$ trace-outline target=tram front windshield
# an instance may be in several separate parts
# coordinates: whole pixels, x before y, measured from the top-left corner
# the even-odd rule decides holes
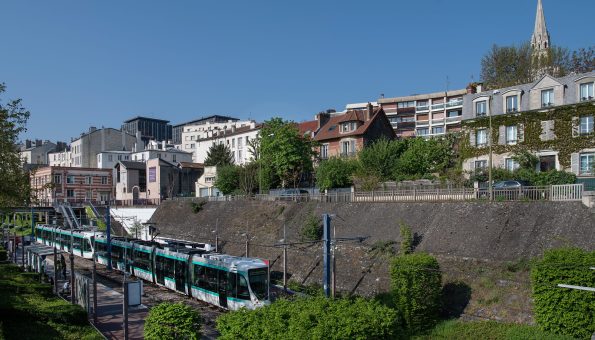
[[[268,300],[268,274],[266,268],[262,268],[260,269],[255,269],[249,270],[249,278],[250,286],[252,291],[256,296],[260,300]]]

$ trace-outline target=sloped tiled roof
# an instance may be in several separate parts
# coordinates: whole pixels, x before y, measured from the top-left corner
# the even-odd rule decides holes
[[[315,141],[320,141],[350,136],[359,136],[365,134],[375,120],[384,115],[384,112],[382,108],[376,108],[374,111],[370,120],[365,121],[366,110],[349,110],[344,114],[331,116],[327,123],[321,127],[314,138]],[[349,121],[355,121],[364,122],[356,130],[346,133],[340,133],[340,123],[347,122]]]
[[[312,120],[314,121],[306,121],[299,123],[298,124],[298,128],[300,136],[303,136],[307,134],[310,135],[317,132],[318,125],[318,121],[316,120]]]
[[[129,169],[133,169],[142,170],[146,169],[146,166],[144,162],[126,161],[119,161],[119,164],[123,165],[125,168]]]

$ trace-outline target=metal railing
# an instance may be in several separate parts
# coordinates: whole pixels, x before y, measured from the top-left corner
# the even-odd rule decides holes
[[[315,202],[344,203],[370,203],[375,202],[379,203],[398,202],[443,202],[472,201],[476,200],[485,201],[490,200],[490,193],[488,188],[453,188],[415,189],[401,189],[376,191],[340,192],[312,194],[271,195],[269,194],[207,197],[203,199],[222,202],[246,200],[272,201]],[[583,184],[569,184],[565,185],[539,186],[502,189],[492,188],[493,201],[499,202],[514,201],[528,202],[533,201],[581,201],[584,193]]]
[[[446,103],[446,107],[449,108],[457,106],[462,106],[463,104],[463,100],[457,100],[455,101],[450,101]]]
[[[443,109],[445,108],[445,104],[443,103],[439,103],[441,104],[435,104],[431,105],[431,109],[434,110],[438,110]]]

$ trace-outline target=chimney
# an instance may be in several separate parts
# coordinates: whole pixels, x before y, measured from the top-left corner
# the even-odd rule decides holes
[[[136,134],[136,152],[145,150],[144,149],[144,143],[142,140],[141,136],[141,132],[139,131],[137,131]]]
[[[166,142],[164,139],[162,142],[162,150],[166,150]]]
[[[366,114],[365,121],[368,121],[372,118],[373,114],[373,105],[369,102],[368,102],[366,110]]]
[[[93,126],[92,125],[89,129],[89,133],[91,133],[97,130],[97,128]]]
[[[322,126],[324,126],[330,119],[330,113],[326,112],[321,112],[316,115],[317,126],[317,130],[320,130]]]
[[[467,95],[468,94],[473,94],[477,92],[477,84],[475,83],[470,83],[466,88]]]
[[[31,140],[28,140],[28,138],[25,142],[25,148],[27,149],[31,148],[32,144]]]
[[[231,126],[231,132],[234,133],[235,133],[236,129],[236,128],[235,124]]]
[[[36,139],[35,144],[36,147],[40,147],[42,144],[42,140],[38,139]]]

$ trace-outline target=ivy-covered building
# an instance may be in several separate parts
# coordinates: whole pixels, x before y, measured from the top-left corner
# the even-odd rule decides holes
[[[492,166],[515,170],[518,166],[511,156],[516,152],[527,149],[539,158],[538,171],[546,171],[554,169],[570,171],[580,177],[595,177],[593,169],[595,162],[595,133],[594,128],[595,106],[595,71],[583,74],[573,74],[558,78],[545,75],[533,83],[477,93],[463,95],[463,136],[460,147],[464,171],[471,172],[488,167],[490,140],[493,153]]]

